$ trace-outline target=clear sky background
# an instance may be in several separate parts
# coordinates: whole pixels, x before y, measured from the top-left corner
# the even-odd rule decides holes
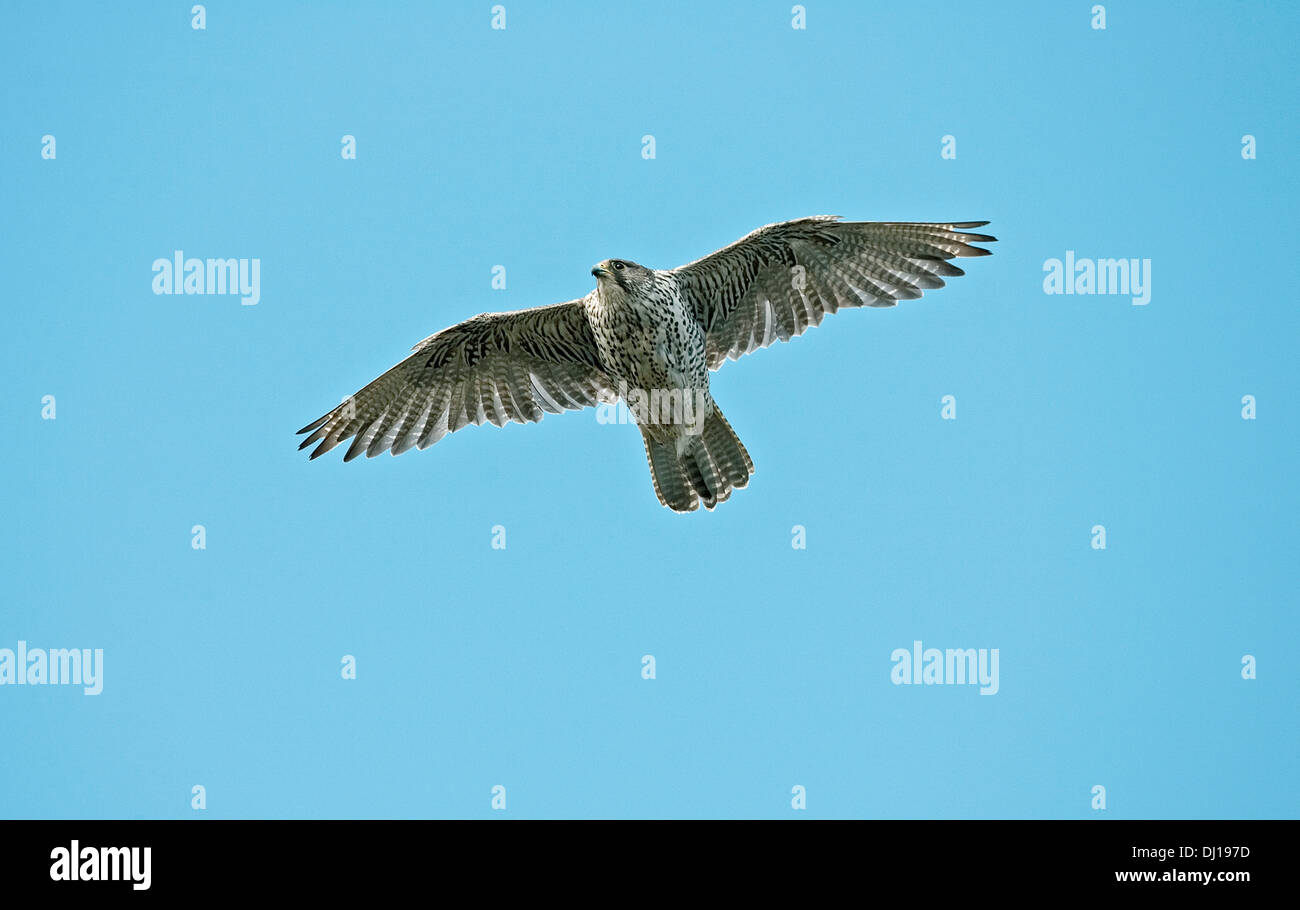
[[[1296,817],[1300,802],[1297,660],[1297,302],[1295,289],[1296,5],[1216,2],[1108,3],[1106,30],[1092,29],[1090,3],[807,2],[807,30],[792,29],[790,4],[507,2],[503,32],[484,3],[211,3],[199,32],[185,3],[8,3],[0,14],[0,138],[5,416],[0,647],[104,649],[104,693],[90,697],[74,686],[0,687],[0,817]],[[722,246],[764,223],[823,212],[860,220],[991,220],[995,256],[962,262],[969,274],[896,309],[845,311],[795,341],[752,354],[714,374],[714,393],[758,465],[752,484],[715,512],[676,516],[657,504],[636,428],[598,424],[595,411],[548,417],[541,425],[469,428],[425,451],[342,464],[340,450],[309,464],[293,433],[386,369],[424,336],[475,314],[578,298],[591,288],[590,264],[612,255],[670,268]],[[891,684],[891,653],[919,639],[928,647],[999,649],[1000,690]],[[261,259],[261,300],[153,294],[153,260],[185,255]],[[1043,263],[1066,254],[1151,259],[1152,299],[1044,294]],[[492,786],[508,788],[505,813],[490,809]],[[942,396],[956,396],[957,420],[940,419]],[[342,655],[356,656],[357,680],[341,679]],[[1258,419],[1242,420],[1242,396],[1256,396]],[[642,655],[656,657],[657,679],[641,679]],[[341,158],[343,135],[356,136],[357,160]],[[807,811],[791,810],[794,786],[806,787]],[[1242,679],[1243,655],[1258,660],[1258,679]],[[1242,158],[1243,135],[1256,136],[1258,159]],[[192,526],[206,527],[206,550],[191,548]],[[206,787],[207,809],[191,809],[193,786]]]

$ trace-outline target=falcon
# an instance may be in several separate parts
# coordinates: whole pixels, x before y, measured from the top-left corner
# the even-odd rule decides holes
[[[945,223],[845,222],[834,216],[816,216],[768,225],[695,262],[670,270],[651,269],[626,259],[606,259],[591,269],[597,287],[578,300],[510,312],[485,313],[431,335],[413,347],[414,353],[300,431],[312,460],[351,439],[343,460],[422,449],[469,425],[538,422],[545,415],[623,399],[640,430],[656,496],[662,505],[678,513],[713,508],[749,483],[755,464],[710,394],[709,373],[747,353],[799,335],[841,308],[890,307],[944,285],[946,278],[964,274],[950,259],[988,255],[991,251],[971,244],[996,241],[994,237],[969,231],[988,221]]]

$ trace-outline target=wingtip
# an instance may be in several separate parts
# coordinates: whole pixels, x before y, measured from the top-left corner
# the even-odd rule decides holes
[[[295,435],[300,435],[316,429],[323,425],[329,418],[333,412],[331,411],[305,426],[297,431]]]

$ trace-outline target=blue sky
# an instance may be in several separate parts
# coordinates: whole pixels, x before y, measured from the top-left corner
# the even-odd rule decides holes
[[[5,414],[15,436],[5,457],[0,647],[103,649],[103,693],[88,697],[76,686],[0,686],[0,817],[1296,817],[1297,727],[1297,305],[1287,279],[1293,244],[1297,7],[1240,3],[1108,3],[1105,30],[1091,28],[1090,3],[807,3],[806,30],[791,28],[791,3],[506,4],[504,31],[484,4],[207,3],[206,30],[191,29],[190,4],[8,4],[0,15],[0,117]],[[941,289],[891,310],[844,311],[795,341],[753,354],[714,373],[712,390],[758,466],[753,483],[711,514],[674,515],[657,504],[635,428],[600,425],[592,411],[458,433],[426,451],[343,464],[339,451],[309,464],[292,433],[399,360],[416,340],[473,314],[575,299],[591,289],[590,264],[613,255],[664,268],[690,261],[768,222],[824,212],[859,220],[990,220],[996,252]],[[176,252],[260,260],[260,297],[154,295],[151,264]],[[999,689],[891,684],[892,652],[923,646],[999,650]],[[1044,294],[1044,262],[1066,256],[1150,260],[1151,298]],[[492,266],[506,266],[507,289],[491,289]],[[357,679],[342,679],[342,655],[356,657]],[[493,786],[506,786],[506,810],[491,809]]]

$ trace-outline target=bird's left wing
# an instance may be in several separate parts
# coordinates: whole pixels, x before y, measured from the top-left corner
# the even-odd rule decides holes
[[[728,358],[735,359],[755,349],[799,335],[841,307],[892,307],[901,299],[920,298],[924,289],[943,287],[945,278],[965,274],[947,259],[987,255],[990,251],[969,244],[996,240],[992,236],[966,232],[987,222],[935,223],[844,222],[833,216],[817,216],[765,226],[715,253],[675,270],[687,301],[705,330],[708,367],[715,370]]]
[[[350,438],[354,439],[343,459],[348,461],[363,453],[371,457],[390,449],[395,456],[417,445],[421,449],[470,424],[540,421],[546,413],[594,406],[613,385],[601,365],[597,348],[580,299],[570,302],[505,313],[485,313],[432,335],[414,347],[415,352],[326,414],[297,432],[309,434],[299,448],[319,443],[310,456],[314,459]]]

